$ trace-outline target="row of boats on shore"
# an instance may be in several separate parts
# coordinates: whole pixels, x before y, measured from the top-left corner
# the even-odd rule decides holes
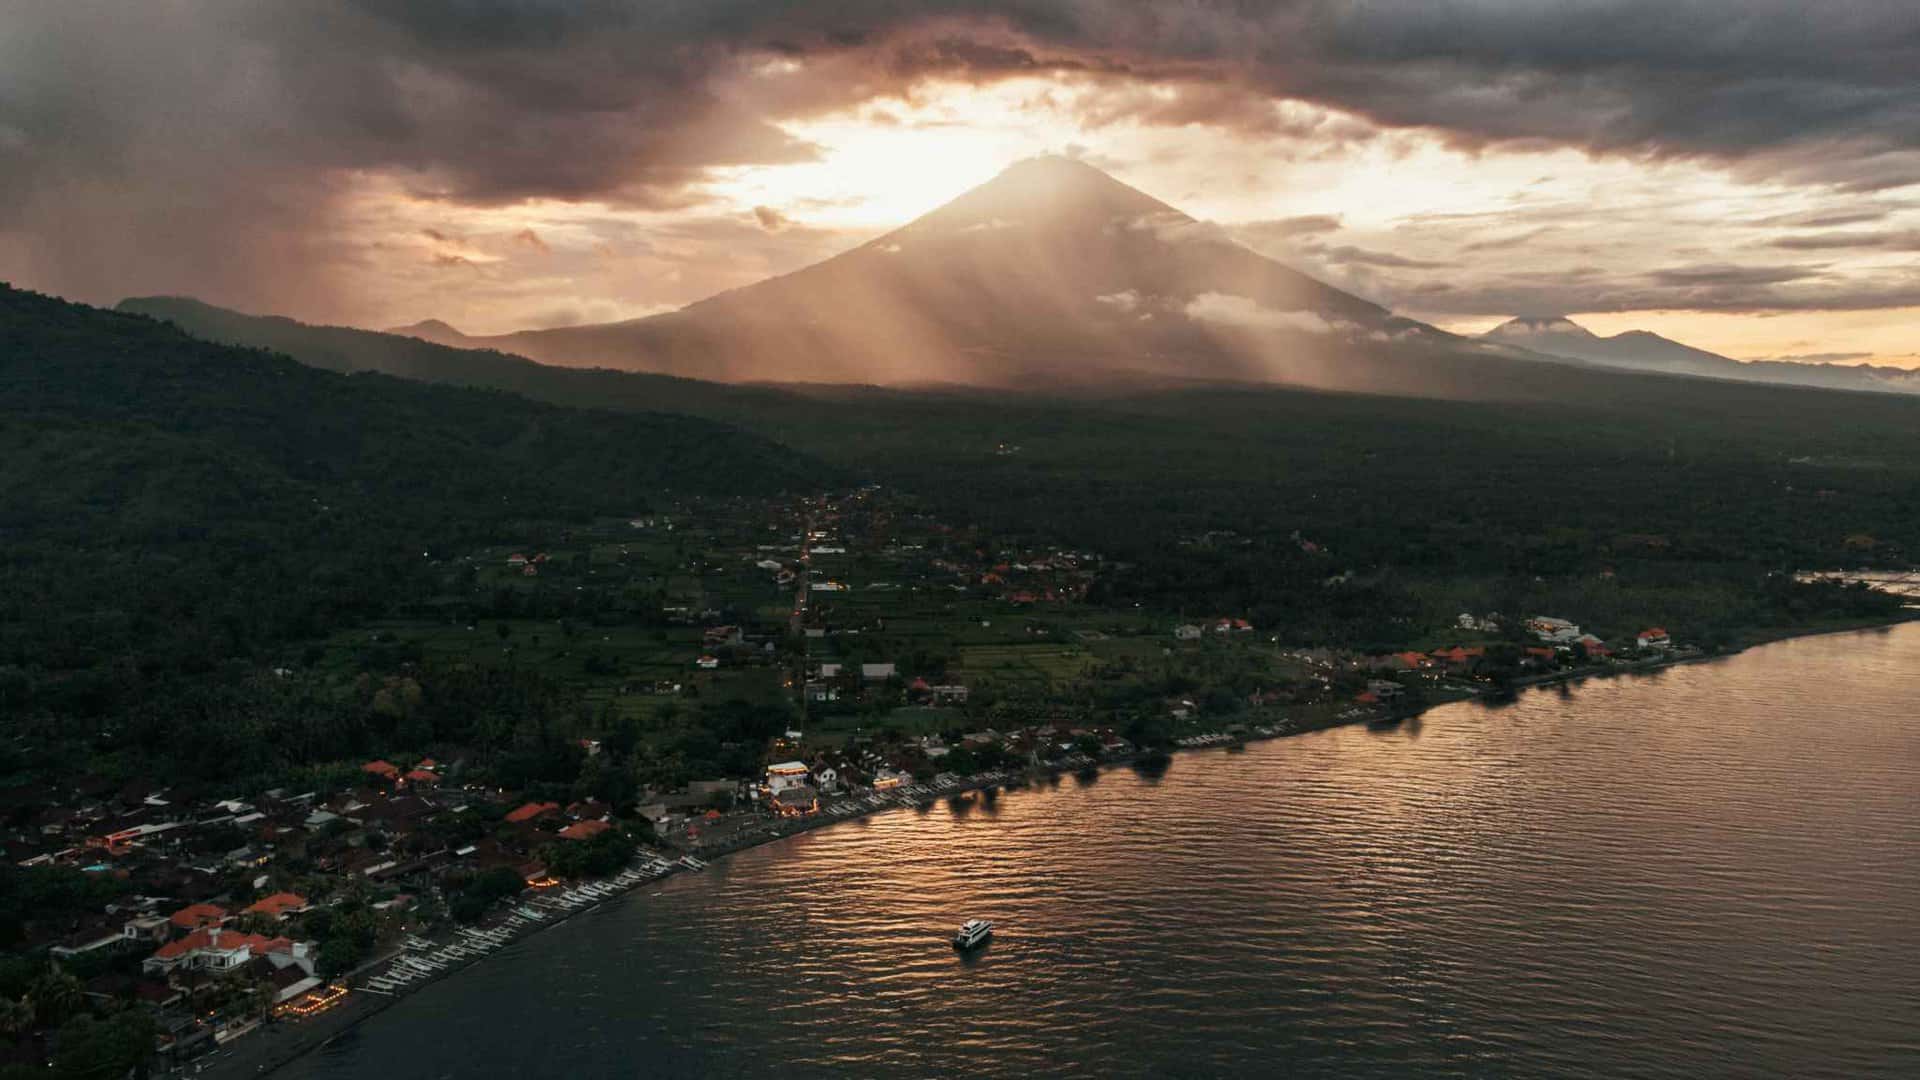
[[[710,864],[689,854],[674,861],[654,855],[607,880],[576,885],[561,892],[539,894],[513,908],[504,920],[488,928],[460,927],[453,941],[437,942],[410,935],[383,973],[366,978],[357,989],[389,997],[487,955],[537,927],[621,895],[636,886],[654,881],[681,870],[703,870]]]
[[[1176,746],[1183,748],[1200,748],[1225,745],[1230,746],[1243,745],[1249,737],[1271,738],[1283,733],[1282,729],[1264,725],[1256,725],[1250,729],[1235,733],[1205,733],[1182,737],[1174,740]]]
[[[959,794],[962,788],[969,790],[1000,785],[1014,779],[1015,774],[1011,771],[1001,770],[978,775],[968,780],[947,776],[924,783],[916,783],[828,804],[824,809],[826,813],[838,817],[854,816],[890,806],[909,807],[919,805],[944,793]]]

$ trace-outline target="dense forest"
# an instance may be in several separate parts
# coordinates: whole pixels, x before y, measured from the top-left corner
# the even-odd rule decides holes
[[[1059,538],[1144,564],[1143,590],[1203,592],[1217,605],[1263,603],[1263,589],[1290,580],[1275,602],[1339,572],[1419,578],[1529,580],[1639,565],[1673,586],[1708,579],[1739,590],[1789,568],[1906,564],[1920,554],[1920,402],[1903,396],[1821,391],[1483,357],[1447,361],[1476,365],[1484,399],[1465,401],[1243,386],[1117,387],[1104,396],[733,386],[608,371],[551,368],[495,352],[460,350],[401,336],[251,317],[187,301],[147,300],[125,304],[219,340],[278,348],[303,361],[341,370],[379,369],[437,381],[506,387],[542,400],[617,409],[671,408],[743,426],[887,484],[908,489],[1009,539]],[[1193,536],[1228,531],[1239,541],[1196,555]],[[1312,561],[1280,556],[1304,541],[1324,557]]]
[[[329,702],[279,702],[298,691],[259,684],[257,675],[298,643],[401,607],[433,593],[448,554],[532,522],[562,522],[645,511],[662,492],[772,493],[830,482],[832,470],[770,441],[710,421],[674,415],[596,412],[539,404],[499,391],[454,389],[384,376],[329,374],[268,353],[209,344],[153,321],[0,288],[0,711],[12,718],[0,774],[18,773],[37,754],[64,755],[51,766],[105,769],[121,754],[197,773],[243,768],[303,745],[297,725],[262,730],[266,718],[338,712]],[[77,762],[71,737],[82,730],[99,733]]]

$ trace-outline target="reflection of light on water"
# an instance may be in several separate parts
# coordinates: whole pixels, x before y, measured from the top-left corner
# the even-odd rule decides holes
[[[1803,571],[1795,574],[1795,580],[1801,583],[1838,582],[1844,584],[1865,584],[1877,590],[1908,597],[1920,598],[1920,571],[1880,571],[1864,570],[1850,571],[1830,570],[1826,571]]]
[[[1529,691],[1499,710],[1465,702],[1428,713],[1419,733],[1348,728],[1249,746],[1247,753],[1182,753],[1158,781],[1114,769],[1092,784],[1033,785],[969,805],[886,813],[746,851],[605,910],[397,1005],[338,1050],[295,1066],[292,1076],[442,1073],[620,1075],[641,1059],[665,1075],[743,1075],[776,1060],[789,1075],[1036,1073],[1254,1075],[1276,1070],[1345,1075],[1904,1075],[1912,1056],[1910,1003],[1920,996],[1920,883],[1908,869],[1920,855],[1920,731],[1905,721],[1920,693],[1920,626],[1797,640],[1664,674],[1580,683],[1568,699]],[[994,920],[996,941],[984,962],[957,959],[949,938],[970,917]]]

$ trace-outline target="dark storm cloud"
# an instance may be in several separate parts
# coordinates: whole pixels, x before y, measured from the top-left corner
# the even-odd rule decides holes
[[[1800,0],[1595,0],[1575,5],[1512,0],[1300,0],[1260,4],[1172,2],[1116,5],[1098,0],[837,5],[828,18],[866,28],[862,43],[881,48],[931,19],[946,26],[971,13],[989,33],[1013,33],[1021,69],[1071,65],[1126,73],[1138,80],[1223,87],[1331,105],[1392,126],[1432,127],[1465,144],[1511,142],[1657,156],[1704,156],[1787,170],[1866,191],[1920,180],[1920,80],[1920,6],[1905,0],[1854,0],[1840,5],[1809,5]],[[1155,98],[1140,105],[1143,116],[1173,109],[1169,123],[1204,120],[1179,99]],[[1267,119],[1216,97],[1218,120]],[[803,21],[789,10],[778,21]]]
[[[1903,0],[1859,0],[1814,11],[1798,0],[1606,0],[1566,6],[1507,0],[1297,0],[1267,4],[1168,2],[1115,5],[1100,0],[858,1],[812,5],[723,0],[670,4],[649,0],[274,0],[207,0],[158,6],[72,0],[18,8],[4,17],[21,48],[9,58],[4,129],[25,133],[27,154],[8,153],[10,171],[42,152],[57,120],[73,156],[111,157],[158,117],[189,123],[196,111],[272,118],[279,133],[262,151],[312,165],[414,169],[429,188],[468,202],[546,195],[670,199],[670,189],[708,165],[791,159],[809,153],[717,85],[739,65],[766,56],[822,63],[829,86],[798,77],[781,85],[802,108],[860,99],[931,73],[988,79],[1039,71],[1102,72],[1136,86],[1157,82],[1188,86],[1182,95],[1117,95],[1108,107],[1166,123],[1276,124],[1261,98],[1285,95],[1356,111],[1386,124],[1431,126],[1465,142],[1520,140],[1607,150],[1742,157],[1815,146],[1845,183],[1884,182],[1920,169],[1903,155],[1920,141],[1920,7]],[[90,94],[84,76],[105,68],[115,36],[139,41],[138,61]],[[227,67],[233,77],[191,73]]]
[[[160,4],[65,0],[58,4],[11,5],[0,16],[0,276],[97,302],[146,291],[193,291],[257,310],[296,306],[313,317],[350,315],[359,262],[380,257],[343,240],[340,197],[353,176],[379,176],[419,194],[465,204],[504,204],[528,197],[597,198],[634,207],[671,207],[687,201],[685,186],[713,165],[797,160],[815,152],[714,87],[737,57],[731,43],[702,30],[698,4],[675,9],[622,2],[340,4],[325,0],[214,0]]]

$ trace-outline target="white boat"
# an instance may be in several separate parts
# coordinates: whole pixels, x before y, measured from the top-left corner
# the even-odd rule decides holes
[[[985,942],[992,935],[992,925],[990,921],[979,919],[971,919],[962,925],[954,937],[953,944],[957,949],[966,950],[976,947]]]

